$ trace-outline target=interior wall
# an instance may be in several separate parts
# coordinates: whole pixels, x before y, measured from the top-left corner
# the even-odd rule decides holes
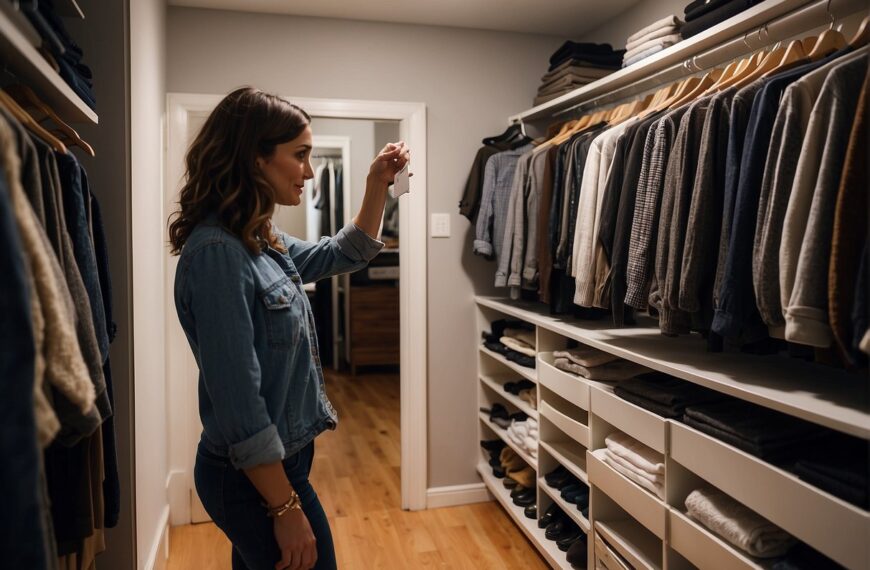
[[[621,49],[625,47],[626,39],[632,34],[654,22],[669,15],[675,15],[682,19],[684,18],[684,8],[690,0],[642,0],[583,36],[579,41],[608,42],[616,49]]]
[[[131,3],[130,49],[131,71],[130,84],[131,118],[132,245],[133,312],[135,399],[135,425],[138,568],[150,568],[162,558],[159,545],[168,520],[169,507],[167,494],[168,448],[165,339],[164,254],[167,238],[163,230],[166,218],[162,197],[165,100],[165,3],[161,0],[139,0]]]
[[[507,117],[530,106],[549,57],[565,39],[551,36],[228,12],[169,7],[167,27],[167,91],[221,94],[246,83],[287,96],[423,102],[427,105],[428,139],[428,212],[449,213],[453,237],[428,240],[428,309],[429,487],[479,483],[475,470],[477,421],[476,406],[477,339],[473,295],[490,292],[495,267],[470,253],[474,229],[458,213],[458,205],[471,162],[483,136],[500,133],[506,126]]]
[[[134,474],[133,339],[131,237],[130,166],[129,138],[130,134],[129,0],[107,3],[101,0],[77,0],[87,19],[65,21],[71,34],[84,51],[85,61],[93,70],[99,125],[75,124],[74,128],[95,148],[96,158],[77,154],[87,171],[90,186],[100,204],[106,234],[111,276],[114,320],[117,325],[117,335],[110,349],[114,404],[114,415],[121,497],[119,524],[106,532],[107,550],[98,556],[99,568],[127,569],[136,567],[137,558],[135,485]]]

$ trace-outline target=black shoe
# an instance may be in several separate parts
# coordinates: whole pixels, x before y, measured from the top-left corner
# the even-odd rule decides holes
[[[527,489],[523,492],[513,497],[513,503],[518,506],[525,507],[535,504],[536,500],[536,490],[533,488]]]
[[[547,509],[538,521],[538,527],[542,529],[545,528],[559,517],[563,516],[562,511],[556,503],[552,503]]]
[[[562,477],[565,473],[569,473],[567,469],[564,466],[560,465],[548,473],[544,475],[545,481],[549,484],[551,484],[551,480],[555,478]]]
[[[480,440],[480,446],[491,454],[495,453],[496,455],[507,445],[504,441],[500,439],[495,439],[491,440]]]
[[[500,466],[502,464],[501,463],[498,457],[491,457],[488,462],[488,464],[492,467]]]
[[[560,512],[560,516],[552,521],[550,525],[547,526],[545,532],[545,537],[549,540],[555,541],[564,538],[567,529],[572,525],[576,526],[574,523]]]
[[[519,494],[522,493],[528,489],[518,484],[513,489],[510,494],[510,496],[512,499]]]
[[[560,489],[560,493],[561,497],[568,501],[572,500],[568,498],[575,496],[577,493],[582,491],[584,487],[577,483],[573,483],[566,485]]]
[[[495,477],[500,479],[505,477],[506,473],[504,469],[501,465],[497,465],[499,466],[493,466],[492,469],[493,474]]]
[[[504,487],[508,489],[514,489],[518,484],[518,482],[509,476],[506,476],[502,481]]]
[[[567,560],[572,567],[579,570],[587,568],[587,538],[585,534],[583,536],[571,544],[567,551]]]
[[[536,384],[526,379],[522,379],[522,380],[510,382],[505,383],[503,387],[505,391],[514,395],[518,395],[522,390],[534,388]]]
[[[537,504],[533,504],[524,508],[524,514],[527,518],[532,519],[537,519]]]
[[[575,525],[571,530],[566,532],[566,536],[564,538],[557,540],[556,544],[560,551],[567,552],[573,543],[579,540],[581,536],[586,536],[579,527]]]
[[[574,502],[574,503],[581,512],[585,511],[588,514],[589,500],[589,494],[587,491],[586,493],[579,495]],[[584,516],[588,516],[585,513]]]
[[[489,417],[490,421],[494,421],[497,418],[508,419],[509,415],[507,408],[503,405],[499,403],[493,403],[489,411]],[[482,411],[486,412],[486,409],[482,408]]]
[[[518,422],[523,422],[527,420],[528,416],[525,412],[519,411],[512,414],[507,418],[510,420],[514,420]]]

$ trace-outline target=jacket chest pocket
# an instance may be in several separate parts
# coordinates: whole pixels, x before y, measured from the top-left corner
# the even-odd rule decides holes
[[[304,326],[305,314],[304,306],[295,287],[287,279],[275,283],[260,294],[260,299],[265,308],[265,321],[269,346],[275,348],[289,349],[297,345]]]

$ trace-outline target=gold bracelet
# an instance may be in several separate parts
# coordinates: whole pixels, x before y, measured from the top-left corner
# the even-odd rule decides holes
[[[283,504],[273,508],[266,505],[267,509],[267,516],[274,518],[280,517],[290,510],[297,510],[301,509],[301,502],[299,496],[295,491],[291,491],[291,497]]]

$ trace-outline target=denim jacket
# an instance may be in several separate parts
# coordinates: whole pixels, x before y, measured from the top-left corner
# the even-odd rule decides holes
[[[279,231],[286,255],[270,247],[253,256],[239,239],[221,227],[214,216],[196,226],[181,252],[175,279],[175,300],[177,313],[199,367],[199,409],[203,427],[201,445],[214,454],[228,458],[237,469],[278,461],[297,452],[326,429],[335,429],[338,415],[327,398],[318,351],[313,315],[302,284],[363,268],[384,246],[351,223],[332,237],[324,237],[317,243],[304,242]]]

